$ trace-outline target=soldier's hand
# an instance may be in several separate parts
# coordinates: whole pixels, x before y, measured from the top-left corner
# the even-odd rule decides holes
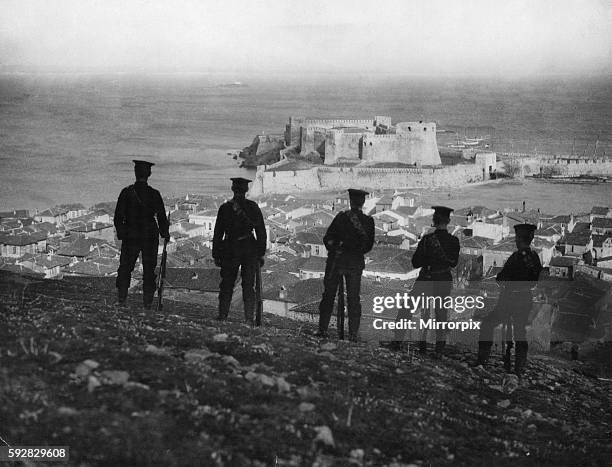
[[[221,267],[222,263],[222,262],[221,258],[214,258],[214,262],[215,266],[220,267]]]
[[[264,265],[265,261],[263,256],[259,258],[260,267],[262,267]]]

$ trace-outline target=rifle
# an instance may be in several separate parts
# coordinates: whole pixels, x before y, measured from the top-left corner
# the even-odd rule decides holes
[[[157,290],[158,298],[156,310],[158,312],[162,310],[163,306],[162,301],[163,287],[166,274],[167,250],[167,246],[168,240],[164,239],[163,251],[160,266],[160,272],[158,277]]]
[[[256,299],[255,322],[255,326],[261,326],[263,307],[262,288],[261,269],[261,265],[258,257],[256,263],[256,275],[255,279],[256,291]]]
[[[344,275],[340,274],[339,279],[340,280],[338,290],[337,320],[338,335],[340,340],[344,340],[344,325],[345,311],[344,288]]]

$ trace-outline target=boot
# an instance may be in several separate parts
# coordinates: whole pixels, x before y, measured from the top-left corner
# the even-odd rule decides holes
[[[327,330],[319,329],[315,335],[315,337],[326,339],[330,336],[328,336],[328,332]]]
[[[125,305],[127,300],[127,298],[128,290],[123,288],[118,288],[117,291],[117,304],[121,306]]]
[[[493,343],[492,341],[479,341],[479,346],[478,350],[477,359],[472,366],[480,366],[478,365],[486,366],[488,361]]]
[[[526,365],[528,348],[528,344],[525,340],[516,342],[515,361],[515,373],[519,378],[523,375]]]

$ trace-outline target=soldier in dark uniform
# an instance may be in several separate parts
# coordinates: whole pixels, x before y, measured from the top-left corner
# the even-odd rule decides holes
[[[449,296],[452,288],[452,279],[451,269],[457,266],[458,262],[460,247],[458,239],[447,231],[450,215],[453,209],[442,206],[433,206],[434,211],[433,218],[434,231],[422,237],[412,258],[412,265],[416,268],[421,268],[412,293],[416,295],[423,293],[426,298],[431,297],[436,299],[435,318],[437,322],[446,322],[448,318],[448,310],[442,306],[437,306],[439,301],[444,302],[445,297]],[[437,354],[442,353],[445,347],[447,330],[442,329],[436,329],[436,345],[435,350]],[[423,338],[419,343],[419,351],[426,352],[426,342]],[[423,309],[421,317],[426,318],[429,310]]]
[[[143,301],[145,309],[150,309],[155,291],[155,271],[157,260],[159,235],[169,240],[169,225],[163,201],[159,192],[147,184],[153,164],[145,161],[133,160],[136,182],[122,190],[117,201],[114,217],[114,223],[118,239],[122,241],[121,248],[120,264],[116,281],[116,286],[118,290],[118,304],[125,304],[132,273],[138,256],[142,253],[143,278]]]
[[[531,289],[536,285],[542,268],[538,254],[530,248],[537,226],[529,224],[516,224],[515,229],[517,251],[510,256],[495,279],[504,285],[496,307],[490,314],[483,319],[480,332],[478,356],[475,365],[485,365],[489,357],[493,341],[493,332],[495,327],[511,318],[514,330],[514,339],[516,343],[515,356],[515,373],[521,377],[526,364],[528,347],[526,339],[526,328],[532,305]],[[506,369],[510,371],[510,360],[506,357]]]
[[[361,315],[360,290],[362,272],[365,266],[364,255],[372,249],[374,241],[374,221],[372,217],[364,214],[362,209],[367,192],[349,188],[350,210],[339,213],[333,220],[324,237],[323,241],[328,251],[324,281],[324,291],[319,307],[319,337],[327,337],[327,330],[333,310],[334,300],[338,290],[340,279],[344,277],[346,284],[347,302],[349,325],[349,340],[357,341]]]
[[[219,313],[217,319],[224,320],[228,316],[235,282],[240,268],[241,274],[245,320],[252,325],[255,306],[255,278],[257,261],[263,266],[266,249],[267,237],[262,213],[256,202],[245,198],[250,180],[242,178],[232,178],[232,189],[234,197],[220,206],[215,224],[212,254],[216,265],[221,268],[221,277],[219,297]]]

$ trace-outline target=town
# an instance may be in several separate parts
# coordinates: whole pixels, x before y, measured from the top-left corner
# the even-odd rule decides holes
[[[543,213],[538,208],[526,210],[524,204],[515,209],[502,211],[483,206],[457,206],[448,229],[461,240],[460,261],[455,274],[455,288],[459,293],[487,296],[487,307],[493,306],[497,293],[494,277],[514,250],[513,226],[518,223],[532,223],[538,226],[533,244],[545,269],[545,277],[541,277],[540,302],[550,308],[553,334],[547,341],[580,341],[609,334],[610,318],[605,315],[605,297],[612,285],[612,208],[593,206],[588,213]],[[116,239],[113,223],[114,203],[106,201],[87,208],[80,204],[61,205],[38,212],[23,210],[0,212],[0,269],[52,280],[68,276],[115,277],[119,263],[120,241]],[[263,295],[266,301],[264,311],[300,319],[314,318],[321,295],[327,253],[322,239],[335,214],[348,208],[348,197],[342,191],[311,199],[294,195],[268,194],[257,199],[265,219],[268,236],[266,263],[263,269]],[[365,319],[371,319],[374,297],[409,291],[418,274],[410,260],[420,238],[430,227],[432,210],[421,202],[421,194],[409,191],[386,190],[372,193],[366,200],[364,211],[374,217],[376,230],[375,247],[366,256],[362,293]],[[211,256],[212,239],[218,207],[225,201],[223,196],[190,195],[164,199],[165,205],[170,214],[171,241],[168,245],[166,299],[216,307],[220,273]],[[141,265],[137,265],[131,284],[137,291],[141,286]],[[234,304],[242,300],[237,283]],[[454,318],[464,320],[472,318],[471,313]]]

